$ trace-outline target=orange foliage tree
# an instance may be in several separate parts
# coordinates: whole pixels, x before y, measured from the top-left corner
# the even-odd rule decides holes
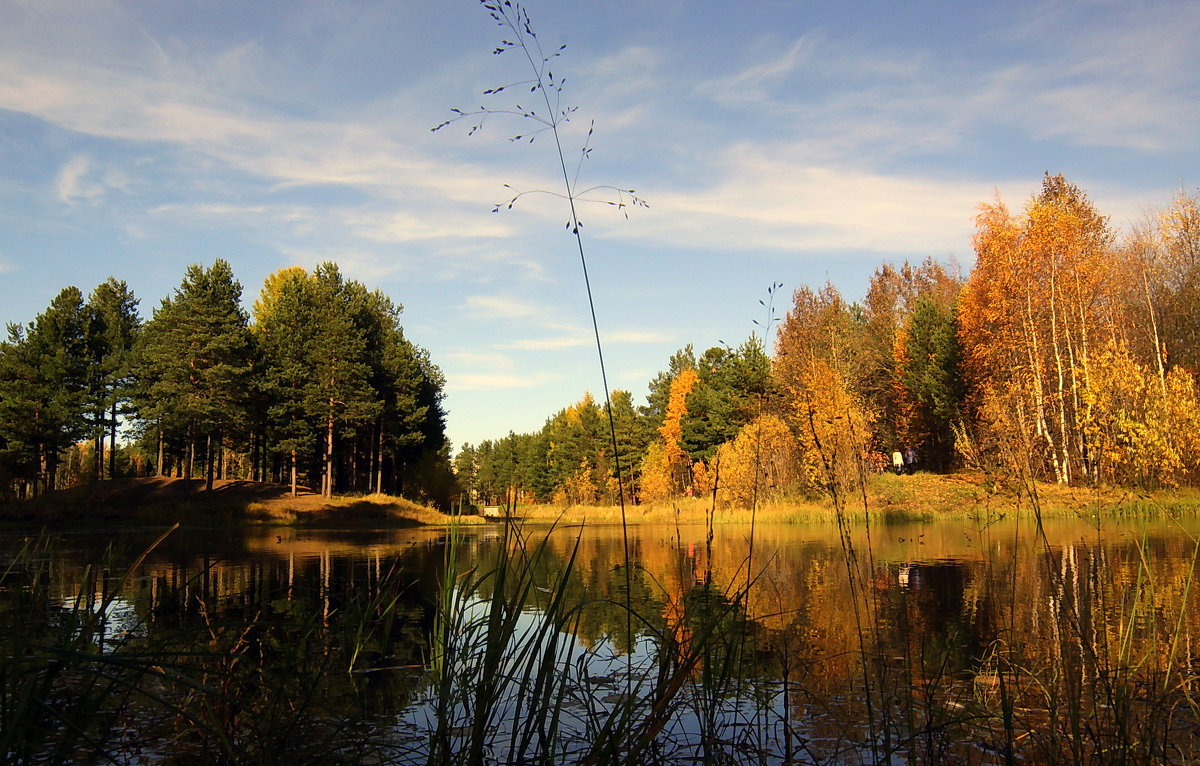
[[[642,500],[650,502],[661,500],[680,494],[691,485],[691,462],[687,453],[682,446],[683,420],[687,413],[686,399],[698,380],[698,374],[694,368],[686,368],[679,371],[671,381],[663,421],[658,430],[660,439],[651,443],[640,466]]]
[[[845,303],[835,289],[828,286],[818,294],[806,287],[796,291],[793,305],[779,330],[773,371],[779,396],[778,408],[796,438],[799,466],[797,479],[802,486],[845,496],[845,492],[858,486],[871,452],[874,420],[852,383],[861,378],[863,359],[861,352],[861,324],[853,307]]]
[[[994,438],[1021,443],[1023,454],[1035,456],[1035,469],[1045,465],[1048,473],[1063,483],[1093,475],[1095,466],[1083,421],[1089,417],[1089,402],[1082,396],[1089,383],[1093,350],[1102,339],[1114,337],[1120,318],[1114,315],[1119,280],[1109,227],[1081,190],[1057,176],[1046,176],[1041,193],[1030,202],[1022,217],[1013,217],[1001,202],[983,206],[977,221],[976,247],[977,265],[964,289],[958,312],[967,368],[979,394],[978,411],[989,414]]]
[[[745,507],[776,496],[797,485],[802,478],[800,471],[799,446],[796,438],[784,420],[774,415],[762,415],[744,426],[733,440],[722,445],[718,451],[717,461],[720,467],[719,498],[732,504]]]

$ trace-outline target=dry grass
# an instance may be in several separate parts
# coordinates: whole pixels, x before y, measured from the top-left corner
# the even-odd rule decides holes
[[[358,496],[341,496],[328,499],[316,494],[307,494],[292,498],[288,496],[249,503],[246,508],[247,517],[256,520],[283,523],[334,525],[382,522],[391,525],[418,525],[481,524],[485,521],[479,516],[449,516],[433,509],[402,498],[380,493]]]
[[[440,525],[483,523],[478,517],[452,517],[403,498],[379,494],[325,498],[304,488],[292,499],[288,487],[269,483],[229,480],[218,480],[211,491],[204,490],[204,480],[153,477],[105,481],[52,493],[33,500],[11,504],[0,509],[0,520],[42,523],[66,520],[100,521],[147,520],[195,524],[249,521],[283,524],[305,524],[337,526],[378,524],[388,526]]]
[[[869,478],[866,504],[873,517],[897,522],[960,518],[966,519],[993,514],[1033,514],[1033,505],[1026,489],[998,484],[982,474],[965,472],[945,475],[920,472],[912,475],[883,474]],[[1067,487],[1051,484],[1038,484],[1036,490],[1043,517],[1194,515],[1200,514],[1200,491],[1192,489],[1157,490],[1149,492],[1109,487]],[[830,523],[836,520],[835,510],[827,500],[802,497],[785,497],[761,501],[754,518],[759,523]],[[620,506],[539,505],[518,505],[515,516],[531,523],[592,524],[621,523]],[[711,498],[685,497],[666,502],[627,507],[629,523],[705,523],[713,506]],[[748,524],[751,520],[751,510],[718,502],[712,519],[715,524]],[[851,520],[863,518],[862,504],[855,497],[847,503],[847,513]]]

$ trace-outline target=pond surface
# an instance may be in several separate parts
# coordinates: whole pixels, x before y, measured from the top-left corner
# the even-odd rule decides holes
[[[1200,616],[1195,585],[1198,526],[1194,520],[1022,522],[997,520],[858,528],[845,537],[829,526],[727,526],[653,526],[604,526],[508,531],[498,524],[459,531],[176,530],[152,548],[160,529],[5,537],[0,555],[0,629],[9,669],[3,673],[6,759],[33,762],[261,762],[826,763],[1187,762],[1200,756],[1197,675],[1200,671]]]

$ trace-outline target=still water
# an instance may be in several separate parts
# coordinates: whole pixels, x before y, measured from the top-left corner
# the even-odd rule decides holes
[[[459,531],[176,530],[151,549],[163,529],[6,536],[0,561],[0,628],[10,668],[4,675],[7,760],[148,763],[212,761],[394,763],[460,762],[823,763],[1187,762],[1200,754],[1195,681],[1200,668],[1200,617],[1195,586],[1196,521],[1021,521],[993,519],[853,529],[847,536],[830,526],[714,526],[633,526],[625,539],[619,527],[528,528],[517,538],[496,525]]]

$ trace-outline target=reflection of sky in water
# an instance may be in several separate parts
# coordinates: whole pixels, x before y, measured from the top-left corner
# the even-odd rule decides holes
[[[95,617],[95,629],[90,631],[94,636],[102,636],[106,653],[115,651],[117,645],[132,637],[143,637],[147,634],[145,622],[139,617],[133,604],[124,597],[97,593],[90,596],[82,593],[74,597],[63,597],[59,604],[65,611],[77,613],[81,616],[86,613]],[[76,637],[83,630],[82,626],[75,629]]]
[[[939,685],[924,698],[955,720],[979,714],[1000,677],[991,658],[1008,636],[1020,636],[1022,649],[1037,662],[1057,654],[1056,626],[1072,624],[1074,604],[1085,604],[1096,613],[1096,630],[1118,623],[1130,652],[1194,652],[1194,538],[1151,526],[1106,524],[1102,531],[1084,523],[1048,522],[1049,540],[1032,537],[1029,524],[965,528],[963,523],[877,528],[873,540],[855,540],[860,591],[850,590],[844,554],[835,532],[807,527],[766,527],[756,534],[755,571],[762,589],[750,600],[751,646],[763,666],[750,669],[744,682],[705,689],[709,668],[696,666],[666,706],[661,732],[656,729],[652,760],[680,763],[704,760],[705,739],[722,752],[717,762],[736,762],[737,753],[754,752],[756,762],[784,762],[787,726],[795,749],[802,739],[816,762],[873,762],[875,753],[864,716],[858,629],[877,662],[869,670],[902,680],[929,661]],[[149,579],[129,578],[120,596],[104,601],[91,584],[64,586],[84,595],[54,599],[61,625],[85,625],[89,615],[108,655],[130,637],[155,634],[167,620],[145,624],[134,608],[154,610],[160,597],[169,614],[191,619],[192,597],[233,604],[228,616],[237,620],[242,597],[292,617],[337,625],[347,603],[379,583],[399,594],[412,625],[394,636],[399,641],[433,628],[437,576],[444,564],[443,539],[431,532],[339,533],[271,529],[211,542],[184,536],[148,559]],[[515,616],[514,636],[498,664],[499,695],[486,712],[486,762],[520,761],[519,741],[532,724],[535,739],[556,724],[552,746],[533,742],[528,751],[553,750],[555,763],[576,764],[609,717],[629,702],[635,727],[650,717],[662,663],[656,638],[642,634],[629,655],[621,653],[623,619],[610,610],[575,627],[532,610]],[[745,534],[735,526],[717,527],[715,544],[706,549],[703,529],[641,527],[634,532],[647,594],[637,607],[655,631],[667,620],[672,639],[688,644],[723,608],[729,591],[699,585],[711,570],[713,584],[745,581]],[[487,634],[487,587],[457,595],[460,654],[446,670],[452,704],[443,722],[453,752],[460,754],[470,741]],[[622,547],[619,528],[599,527],[584,535],[566,598],[601,609],[622,591],[616,566]],[[426,763],[438,713],[439,686],[429,685],[402,714],[382,709],[394,763]],[[415,648],[379,647],[381,656],[354,669],[375,681],[385,669],[405,674],[405,702],[429,649],[423,642]],[[1186,611],[1170,613],[1170,628],[1183,623],[1178,650],[1160,648],[1155,627],[1165,624],[1150,597],[1167,591],[1176,587]],[[497,533],[483,529],[460,542],[464,558],[480,572],[492,567]],[[530,689],[551,639],[549,705],[539,708],[542,720],[529,720]],[[555,531],[547,546],[549,571],[572,554],[576,530]],[[789,658],[790,710],[773,659]],[[538,580],[529,601],[545,603],[556,591]],[[854,608],[859,593],[862,629]]]
[[[506,652],[498,672],[502,688],[489,719],[489,758],[500,763],[520,755],[511,751],[532,723],[535,733],[529,752],[538,752],[538,737],[550,730],[550,720],[523,722],[516,717],[528,715],[529,693],[521,684],[535,679],[551,634],[558,639],[551,677],[556,687],[546,694],[557,702],[550,707],[557,717],[554,749],[557,764],[579,763],[585,756],[587,743],[594,741],[608,719],[632,699],[634,726],[651,715],[655,688],[661,688],[659,648],[653,636],[639,635],[631,654],[620,653],[609,639],[588,646],[572,635],[557,630],[545,635],[545,614],[526,610],[515,619],[515,651]],[[748,737],[757,754],[782,761],[785,753],[784,728],[787,714],[781,683],[750,683],[724,695],[705,691],[695,677],[683,685],[668,706],[665,723],[655,739],[654,756],[667,762],[704,762],[703,735],[731,743]],[[482,669],[488,601],[472,598],[458,613],[466,629],[460,647],[475,647],[480,651],[460,656],[455,666],[446,669],[453,688],[450,696],[458,701],[446,721],[452,752],[463,753],[470,740],[477,699],[471,686]],[[428,738],[437,727],[438,686],[431,684],[397,720],[397,739],[413,748],[411,762],[400,757],[398,763],[425,763]],[[794,744],[797,723],[791,720]]]

